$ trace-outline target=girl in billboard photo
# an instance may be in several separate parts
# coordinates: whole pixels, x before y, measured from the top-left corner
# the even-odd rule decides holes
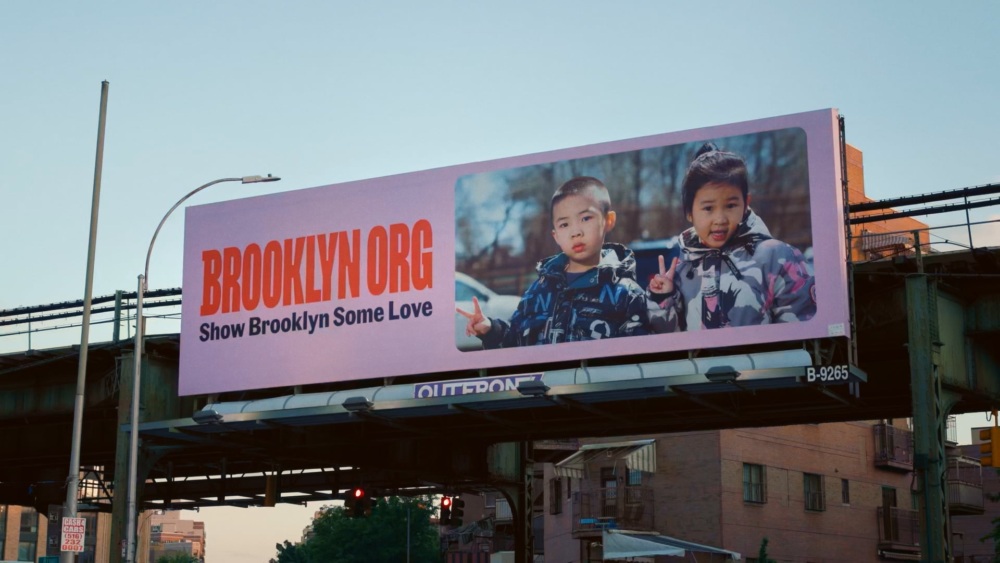
[[[681,257],[672,259],[668,269],[663,257],[659,256],[659,272],[649,281],[650,321],[653,332],[661,333],[810,320],[816,311],[814,280],[800,251],[789,244],[773,238],[763,220],[751,210],[747,166],[742,156],[721,150],[707,142],[697,153],[686,172],[681,190],[684,214],[691,226],[680,234]]]

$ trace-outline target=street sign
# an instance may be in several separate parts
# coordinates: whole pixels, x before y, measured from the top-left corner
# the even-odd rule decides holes
[[[84,518],[77,518],[65,517],[62,519],[61,542],[61,552],[84,552],[84,543],[86,522]]]

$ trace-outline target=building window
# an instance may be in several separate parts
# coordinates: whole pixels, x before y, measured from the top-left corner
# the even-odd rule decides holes
[[[36,549],[36,541],[19,541],[18,548],[18,561],[34,561]]]
[[[601,469],[601,478],[602,506],[601,517],[617,517],[618,495],[618,481],[614,467],[605,467]]]
[[[562,513],[562,502],[563,498],[562,493],[562,478],[554,478],[549,481],[550,485],[549,494],[549,513],[554,515]]]
[[[825,498],[823,486],[823,476],[818,474],[804,473],[803,476],[805,505],[805,509],[811,511],[821,511],[825,510]]]
[[[842,502],[845,506],[850,504],[850,488],[848,479],[842,479],[841,482]]]
[[[34,508],[22,507],[21,515],[19,541],[18,548],[18,560],[23,561],[35,561],[39,519],[37,511]]]
[[[625,492],[626,496],[626,503],[631,504],[641,503],[642,472],[640,470],[629,468],[627,472],[626,488]]]
[[[766,475],[765,466],[757,464],[743,463],[743,497],[745,502],[758,503],[765,503],[767,498],[766,489]]]

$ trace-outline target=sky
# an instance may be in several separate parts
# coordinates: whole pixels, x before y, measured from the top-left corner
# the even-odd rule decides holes
[[[9,0],[0,5],[0,258],[0,310],[83,298],[101,82],[110,82],[93,295],[135,290],[152,233],[163,214],[188,191],[217,178],[271,173],[282,182],[245,186],[235,183],[216,186],[190,200],[197,204],[833,107],[845,117],[847,142],[863,150],[868,197],[883,199],[1000,182],[996,140],[999,129],[1000,49],[997,45],[1000,3],[983,0],[955,4],[930,1],[740,2],[625,1],[463,2],[232,1],[148,3]],[[269,509],[207,509],[192,515],[208,524],[208,563],[267,562],[279,541],[298,538],[316,507],[284,507]],[[181,286],[183,215],[177,212],[158,236],[150,267],[149,289]],[[34,335],[36,348],[80,341],[78,329]],[[975,228],[975,243],[1000,245],[996,223]],[[27,336],[0,334],[0,352],[26,349]],[[961,222],[964,217],[942,215],[917,218],[936,226]],[[1000,219],[1000,207],[974,211],[973,221]],[[966,418],[959,425],[960,442],[981,418]],[[962,229],[944,237],[967,242]]]

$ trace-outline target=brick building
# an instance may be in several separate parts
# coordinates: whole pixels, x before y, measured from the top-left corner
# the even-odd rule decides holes
[[[1000,471],[995,467],[981,467],[982,488],[986,496],[983,515],[958,515],[952,517],[952,541],[955,553],[963,558],[956,560],[962,563],[991,563],[995,561],[995,542],[987,537],[991,535],[994,525],[992,521],[1000,517],[1000,500],[991,500],[991,498],[1000,498]],[[974,458],[980,455],[978,444],[960,446],[965,457]],[[973,431],[973,441],[978,442],[977,432]]]
[[[913,255],[917,246],[920,246],[923,252],[929,252],[928,241],[927,224],[911,218],[898,218],[890,220],[878,221],[851,226],[851,260],[855,262],[909,255]],[[848,199],[851,204],[869,203],[874,201],[865,194],[863,154],[860,150],[850,145],[845,145],[845,156],[848,184]],[[858,213],[858,216],[875,215],[882,212]],[[914,245],[914,241],[919,241],[919,245]]]
[[[184,553],[200,561],[205,560],[206,546],[206,533],[204,523],[199,521],[180,519],[180,511],[157,511],[148,513],[150,530],[149,551],[148,561],[154,562],[162,556],[177,553]]]
[[[45,555],[45,540],[48,524],[47,520],[44,515],[40,516],[34,508],[25,507],[0,505],[0,560],[9,561],[34,561],[38,555]]]
[[[35,508],[9,505],[0,505],[0,561],[37,561],[42,557],[59,555],[61,506],[53,505],[49,506],[48,512],[40,513]],[[97,563],[109,561],[109,550],[111,517],[109,513],[81,512],[77,515],[86,520],[86,531],[84,541],[84,551],[77,555],[77,563]]]
[[[682,540],[732,550],[752,562],[764,538],[768,538],[768,555],[779,562],[876,561],[887,559],[909,559],[918,553],[918,535],[915,505],[911,493],[912,465],[909,430],[898,424],[858,422],[696,432],[639,437],[609,445],[593,444],[566,461],[545,466],[544,545],[545,561],[601,561],[602,531],[609,528],[649,531]],[[700,561],[722,560],[719,555],[696,553]],[[558,502],[550,498],[554,492],[565,497]],[[654,461],[641,461],[640,450]]]
[[[638,531],[740,553],[745,561],[754,562],[764,538],[768,538],[768,557],[780,563],[870,562],[919,559],[918,495],[914,493],[912,434],[905,421],[867,421],[623,437],[610,442],[582,439],[567,448],[568,442],[535,442],[535,459],[558,458],[556,463],[535,463],[532,513],[535,557],[551,563],[603,561],[604,531]],[[988,527],[988,517],[983,516],[983,484],[977,458],[966,456],[949,435],[947,487],[954,529],[953,552],[956,561],[977,562],[993,544],[972,547],[967,537]],[[479,552],[513,550],[513,516],[507,501],[496,493],[486,493],[469,518],[450,544],[450,551]],[[705,550],[686,554],[687,559],[659,556],[654,561],[724,561],[725,555]],[[962,533],[961,518],[977,529]]]

